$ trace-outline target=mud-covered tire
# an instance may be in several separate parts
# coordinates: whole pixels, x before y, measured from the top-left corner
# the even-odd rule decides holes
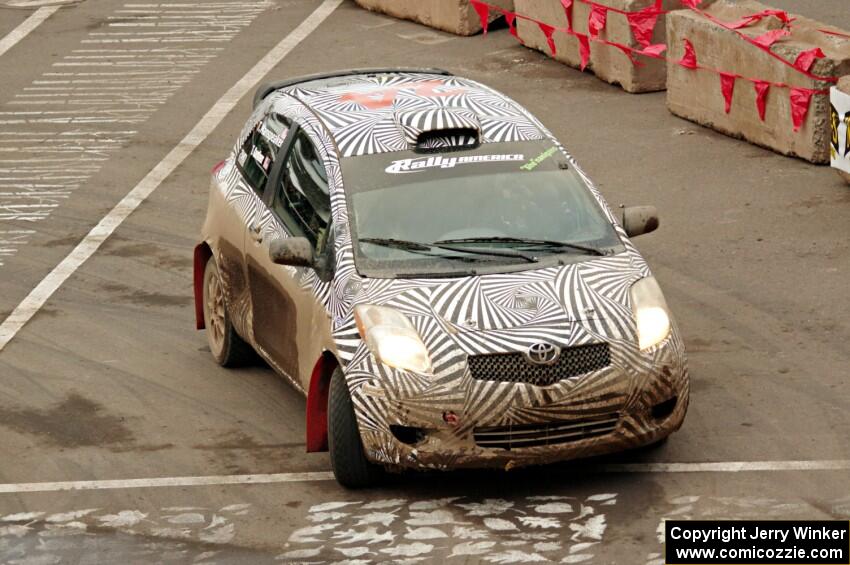
[[[337,368],[331,378],[328,402],[328,444],[332,468],[335,478],[342,486],[353,489],[373,486],[380,483],[384,476],[384,470],[366,458],[349,390],[342,370]]]
[[[225,367],[236,367],[250,364],[255,358],[255,354],[251,346],[244,341],[237,333],[232,325],[225,301],[220,275],[214,258],[210,257],[205,267],[203,285],[204,321],[209,345],[212,355],[218,364]]]

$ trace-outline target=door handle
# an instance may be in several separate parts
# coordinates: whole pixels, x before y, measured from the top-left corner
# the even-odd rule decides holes
[[[257,224],[250,225],[248,230],[252,240],[257,243],[262,243],[263,239],[262,230],[262,226]]]

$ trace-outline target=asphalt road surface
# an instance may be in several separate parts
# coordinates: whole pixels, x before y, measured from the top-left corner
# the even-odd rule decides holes
[[[673,117],[664,106],[664,94],[631,95],[518,45],[505,30],[465,39],[361,10],[346,0],[274,63],[268,79],[357,66],[439,66],[492,85],[530,108],[565,143],[612,204],[654,204],[660,209],[662,228],[636,242],[655,270],[684,331],[692,374],[692,403],[685,425],[663,448],[585,462],[522,471],[400,476],[381,489],[349,493],[330,480],[328,454],[305,454],[304,399],[264,366],[228,371],[214,364],[203,333],[194,331],[191,256],[206,208],[209,171],[226,153],[249,112],[250,96],[244,96],[213,130],[146,199],[58,289],[0,352],[0,562],[20,563],[360,561],[661,563],[663,518],[850,518],[850,346],[848,283],[850,279],[850,191],[832,170],[781,156]],[[0,57],[0,321],[8,316],[110,210],[163,161],[227,91],[321,4],[320,0],[98,1],[72,3],[54,12]],[[776,0],[777,5],[850,29],[846,0]],[[0,37],[4,37],[36,11],[0,6]]]

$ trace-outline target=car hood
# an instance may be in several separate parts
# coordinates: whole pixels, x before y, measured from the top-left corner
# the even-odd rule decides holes
[[[391,305],[415,317],[430,313],[449,333],[488,332],[545,326],[565,326],[585,321],[632,321],[628,290],[634,282],[650,273],[639,255],[626,252],[618,255],[562,266],[534,270],[448,279],[371,279],[363,281],[365,294],[371,296],[370,303]],[[429,312],[422,311],[427,306]]]

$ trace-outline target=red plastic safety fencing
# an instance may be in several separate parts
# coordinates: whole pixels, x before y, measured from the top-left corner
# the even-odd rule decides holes
[[[655,0],[654,4],[642,10],[630,12],[603,5],[592,0],[560,0],[567,19],[567,28],[556,27],[526,15],[504,9],[480,0],[469,0],[481,20],[483,32],[487,33],[491,11],[504,15],[511,34],[521,42],[516,29],[516,20],[521,19],[535,23],[545,36],[551,54],[556,56],[556,46],[552,35],[557,31],[577,38],[582,71],[590,61],[590,42],[597,42],[617,48],[636,66],[644,65],[636,56],[668,60],[664,55],[667,45],[651,43],[658,18],[668,12],[662,9],[662,0]],[[724,22],[698,8],[701,0],[681,0],[684,7],[737,34],[740,38],[811,79],[831,83],[837,82],[837,77],[819,76],[810,72],[815,60],[826,56],[819,47],[800,53],[795,62],[788,61],[772,51],[771,46],[789,34],[793,19],[783,10],[767,10],[746,16],[735,22]],[[772,87],[788,89],[794,131],[798,131],[805,122],[813,95],[828,95],[829,89],[814,89],[792,86],[781,82],[769,81],[699,64],[693,45],[688,39],[684,39],[685,54],[675,63],[687,69],[713,72],[719,76],[720,92],[724,98],[726,114],[730,112],[736,81],[740,79],[752,83],[756,93],[756,104],[760,119],[764,122],[767,97]],[[640,49],[601,38],[599,34],[606,27],[608,11],[625,15],[633,35]],[[782,28],[769,31],[757,37],[752,37],[739,31],[768,17],[774,17],[784,24]],[[573,27],[573,2],[581,2],[591,6],[587,24],[588,34],[577,33]],[[850,38],[847,34],[826,30],[818,30],[825,34]]]

